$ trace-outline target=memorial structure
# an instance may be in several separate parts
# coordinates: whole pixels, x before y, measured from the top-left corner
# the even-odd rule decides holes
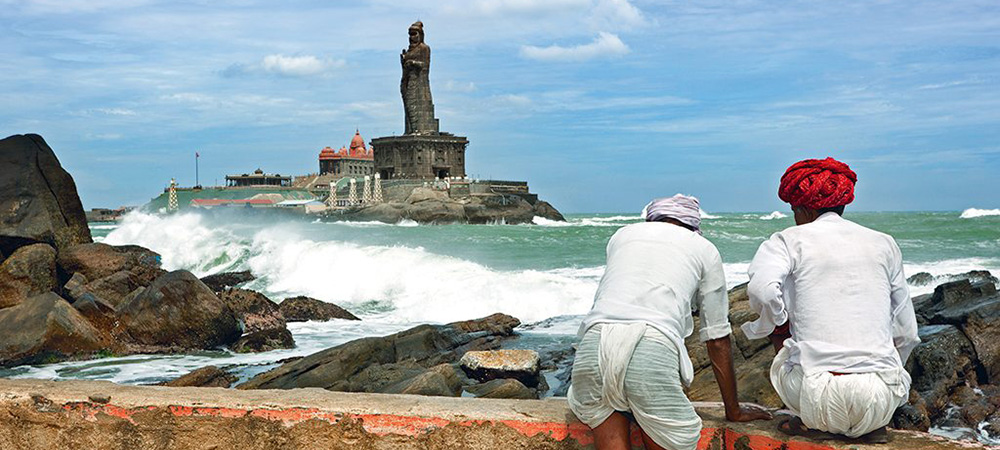
[[[465,176],[465,153],[469,139],[440,131],[438,119],[434,117],[434,109],[429,80],[431,48],[425,43],[423,25],[419,20],[408,28],[410,46],[399,55],[402,67],[401,92],[405,116],[404,134],[400,136],[373,138],[375,172],[384,180],[397,179],[440,179]]]

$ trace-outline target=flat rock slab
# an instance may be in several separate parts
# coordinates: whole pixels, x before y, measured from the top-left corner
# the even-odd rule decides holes
[[[469,351],[460,359],[460,365],[469,377],[483,382],[500,379],[514,379],[529,387],[537,387],[538,383],[540,358],[537,352],[533,350],[493,350],[489,351]]]

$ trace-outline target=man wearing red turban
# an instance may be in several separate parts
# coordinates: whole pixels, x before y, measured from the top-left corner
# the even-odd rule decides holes
[[[781,179],[778,198],[790,204],[797,225],[774,234],[760,246],[748,270],[750,306],[761,318],[741,326],[748,339],[769,337],[777,353],[770,370],[771,383],[787,407],[799,415],[781,423],[780,430],[789,434],[810,434],[816,437],[840,435],[872,442],[885,442],[889,438],[885,428],[897,407],[907,402],[911,378],[903,367],[912,349],[919,343],[916,319],[904,275],[901,252],[892,237],[842,218],[845,206],[853,201],[857,175],[845,164],[832,158],[803,160],[789,167]]]

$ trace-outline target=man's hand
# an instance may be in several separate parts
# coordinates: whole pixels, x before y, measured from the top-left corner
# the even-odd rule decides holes
[[[732,414],[727,412],[726,417],[727,420],[733,422],[747,422],[757,420],[769,420],[773,418],[771,413],[759,407],[751,405],[745,405],[741,404],[736,412]]]

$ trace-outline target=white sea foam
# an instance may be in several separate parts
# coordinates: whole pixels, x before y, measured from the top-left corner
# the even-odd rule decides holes
[[[562,221],[553,220],[538,216],[534,216],[532,220],[533,224],[538,226],[555,227],[566,227],[577,226],[580,224],[574,222]]]
[[[777,211],[774,211],[769,214],[760,216],[759,215],[759,219],[764,220],[771,220],[780,219],[788,217],[787,215],[781,212]]]
[[[966,219],[990,216],[1000,216],[1000,209],[984,209],[970,208],[965,210],[961,213],[960,218]]]
[[[709,213],[703,210],[699,209],[701,219],[719,219],[720,217],[721,216],[716,216]]]

